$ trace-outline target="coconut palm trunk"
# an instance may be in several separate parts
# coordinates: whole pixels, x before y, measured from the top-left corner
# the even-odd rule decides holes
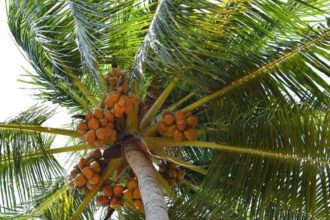
[[[146,157],[143,152],[142,153],[137,145],[133,143],[129,143],[124,146],[124,155],[128,163],[134,172],[138,180],[141,193],[142,199],[144,205],[146,217],[147,220],[169,220],[166,203],[163,196],[156,179],[154,175],[153,176],[154,171],[151,163]]]

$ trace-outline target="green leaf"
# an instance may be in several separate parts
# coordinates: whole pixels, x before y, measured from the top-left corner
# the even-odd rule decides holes
[[[66,178],[60,178],[53,181],[46,181],[43,186],[39,185],[34,188],[34,196],[24,205],[28,211],[23,215],[29,218],[38,218],[58,220],[66,220],[70,219],[75,209],[79,206],[84,197],[75,193],[68,187]],[[93,211],[95,210],[95,203],[90,203],[86,210],[82,213],[81,218],[84,219],[94,219]]]
[[[39,88],[37,96],[43,100],[47,100],[60,105],[72,108],[75,111],[89,110],[90,106],[90,97],[97,96],[96,90],[89,91],[92,82],[87,83],[82,76],[81,69],[80,55],[77,51],[77,47],[74,37],[67,34],[69,30],[73,28],[71,22],[66,19],[63,9],[66,7],[63,1],[57,2],[50,1],[38,2],[23,1],[8,1],[8,21],[9,27],[18,45],[25,53],[26,57],[34,69],[36,73],[27,73],[28,79],[22,81],[30,83]]]
[[[284,2],[280,1],[211,1],[180,1],[164,0],[159,3],[158,8],[140,50],[137,54],[133,71],[137,78],[139,74],[161,75],[166,79],[176,75],[184,80],[191,88],[183,87],[194,91],[198,94],[221,91],[222,98],[218,94],[213,99],[228,98],[235,98],[239,101],[245,93],[252,93],[256,98],[271,97],[282,98],[289,95],[302,99],[312,94],[323,102],[328,102],[323,95],[322,91],[330,89],[328,84],[314,68],[322,62],[313,60],[311,56],[327,58],[327,54],[318,48],[329,48],[329,30],[321,24],[312,28],[304,18],[309,16],[324,15],[321,11],[293,1]],[[317,3],[313,2],[313,6],[319,9],[326,9],[326,1],[318,1]],[[329,68],[323,68],[322,74],[329,76]]]
[[[82,59],[83,65],[90,69],[91,73],[99,73],[98,68],[99,64],[111,64],[112,62],[123,65],[132,62],[133,55],[139,46],[140,42],[142,41],[141,36],[148,30],[143,30],[148,24],[151,12],[150,7],[152,3],[135,1],[131,0],[127,1],[111,0],[113,1],[97,1],[93,2],[84,0],[80,1],[70,0],[67,5],[71,17],[74,24],[74,33]]]
[[[223,111],[218,116],[218,120],[209,123],[209,135],[216,141],[229,143],[235,145],[244,145],[248,148],[263,151],[271,151],[286,155],[307,158],[306,161],[298,162],[290,159],[284,160],[273,158],[266,158],[250,156],[246,154],[219,152],[211,165],[206,179],[204,183],[205,187],[218,189],[219,203],[236,204],[235,209],[242,216],[248,218],[260,218],[264,217],[271,218],[290,216],[300,218],[314,218],[319,219],[326,218],[329,213],[330,196],[329,179],[329,164],[322,164],[307,160],[314,158],[321,161],[330,161],[328,147],[329,143],[330,117],[329,111],[322,112],[307,108],[301,108],[297,106],[286,106],[283,102],[267,106],[260,104],[253,108],[245,106],[236,106],[227,102],[222,107]]]
[[[240,217],[236,214],[234,209],[228,209],[229,204],[221,204],[217,202],[216,191],[211,189],[204,188],[196,193],[192,193],[192,191],[188,189],[181,190],[183,191],[179,198],[174,201],[171,201],[169,205],[169,213],[170,219],[176,219],[180,220],[189,219],[201,219],[205,220],[210,219],[236,219]]]
[[[13,210],[15,210],[15,206],[21,202],[25,201],[33,194],[32,187],[38,184],[42,184],[46,180],[62,175],[62,169],[53,156],[48,155],[45,153],[31,158],[22,156],[26,154],[31,154],[35,152],[45,152],[45,150],[49,149],[54,139],[52,136],[41,136],[40,133],[2,129],[0,129],[0,178],[2,183],[0,187],[0,212],[7,212],[3,207],[9,207]],[[39,125],[49,118],[53,112],[50,110],[36,106],[20,114],[19,116],[8,121],[8,123],[23,123],[33,125]]]

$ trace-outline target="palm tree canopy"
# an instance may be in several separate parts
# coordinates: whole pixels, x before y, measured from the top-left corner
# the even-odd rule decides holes
[[[198,184],[193,186],[188,184],[177,189],[177,198],[169,200],[169,219],[229,219],[242,218],[325,219],[330,216],[330,107],[330,69],[329,62],[330,38],[329,21],[330,5],[328,0],[290,0],[286,1],[244,0],[78,0],[57,1],[49,0],[7,0],[8,24],[15,40],[36,72],[23,75],[21,80],[36,86],[36,98],[54,103],[69,110],[74,115],[86,113],[98,105],[105,92],[104,73],[110,70],[112,65],[119,65],[129,76],[131,90],[143,97],[155,101],[151,94],[157,95],[176,77],[180,79],[162,106],[169,107],[180,98],[189,97],[184,103],[183,111],[194,111],[198,114],[204,141],[237,146],[242,150],[199,148],[179,145],[180,159],[208,170],[206,176],[188,169],[186,171]],[[0,126],[0,216],[41,216],[47,219],[69,219],[83,199],[66,189],[65,180],[66,172],[49,151],[54,137],[35,130],[18,130]],[[50,117],[52,111],[45,108],[31,108],[16,118],[8,120],[6,124],[41,126]],[[127,209],[117,213],[125,219],[144,219],[137,211]],[[95,207],[91,203],[81,217],[92,220]],[[69,155],[71,159],[77,159],[79,154],[75,151]],[[33,157],[28,157],[35,152],[44,152]],[[19,204],[14,201],[19,197]]]

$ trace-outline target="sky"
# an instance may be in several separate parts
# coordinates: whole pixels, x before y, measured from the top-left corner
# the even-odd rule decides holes
[[[26,71],[33,72],[32,68],[23,55],[15,43],[7,24],[5,5],[4,1],[0,0],[0,65],[1,69],[0,76],[0,98],[1,102],[0,113],[0,123],[19,114],[21,112],[38,103],[36,99],[34,101],[33,92],[29,89],[29,85],[17,81]],[[70,123],[71,121],[70,117],[64,109],[58,109],[57,114],[48,121],[45,125],[51,127],[61,127],[61,125]],[[59,136],[54,143],[54,147],[61,147],[65,142],[65,138]]]
[[[0,1],[0,64],[1,68],[0,93],[1,106],[0,111],[0,121],[3,121],[9,117],[16,115],[21,111],[28,108],[34,103],[32,98],[31,93],[23,89],[18,89],[25,86],[21,83],[17,82],[19,75],[24,74],[25,70],[21,67],[23,66],[28,69],[31,69],[29,65],[20,52],[14,42],[10,34],[10,32],[6,22],[6,13],[4,3],[4,1]]]

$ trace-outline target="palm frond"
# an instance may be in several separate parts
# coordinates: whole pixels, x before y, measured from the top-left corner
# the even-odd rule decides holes
[[[207,220],[208,219],[236,219],[239,217],[235,211],[236,210],[230,210],[227,206],[223,206],[218,204],[213,190],[204,188],[206,189],[201,190],[196,193],[193,193],[189,190],[183,190],[179,198],[172,202],[172,204],[170,203],[169,213],[170,219],[179,219],[177,220],[192,219],[197,220],[203,219]]]
[[[10,123],[0,123],[0,129],[4,130],[4,129],[8,130],[25,131],[40,133],[46,133],[60,135],[64,135],[76,138],[81,136],[78,132],[71,130],[69,130],[57,128],[44,127],[37,125],[22,124]]]
[[[135,75],[157,73],[169,78],[175,75],[183,79],[197,94],[214,92],[218,90],[229,98],[242,98],[237,95],[252,92],[258,97],[276,97],[280,98],[287,95],[295,96],[301,99],[313,94],[324,102],[328,102],[323,95],[322,91],[329,90],[329,86],[319,72],[329,77],[329,67],[320,57],[326,58],[327,54],[324,50],[329,47],[329,30],[324,25],[326,18],[326,1],[313,2],[312,7],[299,1],[270,1],[180,1],[164,0],[159,3],[158,8],[140,50],[137,54],[134,69]],[[305,19],[309,16],[322,16],[322,23],[312,28],[310,20]],[[234,90],[238,93],[226,95]],[[317,72],[317,66],[321,67]],[[213,98],[219,98],[218,94]]]
[[[260,104],[254,107],[240,106],[226,102],[222,108],[221,114],[217,113],[219,121],[208,123],[209,137],[216,141],[239,145],[243,144],[256,150],[268,150],[285,155],[304,157],[306,161],[297,162],[293,160],[280,160],[273,158],[260,158],[243,154],[219,152],[210,166],[204,187],[218,188],[219,203],[237,204],[233,208],[242,216],[250,218],[311,218],[322,219],[329,215],[330,205],[329,164],[316,163],[307,160],[313,158],[324,161],[329,161],[329,128],[330,116],[329,112],[295,106],[289,107],[282,103],[267,106]]]
[[[276,76],[274,75],[275,80],[271,79],[278,87],[277,89],[274,85],[270,85],[268,80],[264,81],[262,85],[264,87],[271,86],[264,92],[272,97],[280,95],[279,97],[283,96],[283,92],[287,96],[293,96],[303,102],[305,102],[310,99],[311,94],[316,95],[312,97],[319,99],[326,106],[329,102],[328,97],[324,95],[324,88],[326,92],[329,88],[328,84],[317,72],[313,72],[312,68],[305,64],[308,60],[297,58],[301,52],[307,50],[311,47],[322,46],[317,44],[325,40],[329,37],[329,31],[327,31],[306,42],[302,45],[295,48],[288,52],[282,54],[259,68],[232,82],[228,85],[213,93],[182,109],[184,111],[190,111],[214,99],[225,96],[232,97],[231,92],[240,89],[235,93],[242,93],[242,91],[246,90],[255,94],[262,91],[258,91],[258,83],[254,79],[270,74],[273,70],[278,71]],[[285,73],[280,69],[283,63],[290,62],[291,59],[294,59],[294,67],[289,63],[283,66],[287,71],[297,68],[301,72],[298,74],[291,72],[294,76]],[[323,73],[328,74],[326,68]],[[313,65],[318,65],[316,61]],[[304,56],[306,55],[302,54],[300,55]]]
[[[39,157],[45,155],[43,154],[51,155],[69,152],[74,152],[85,151],[89,149],[93,148],[93,147],[86,145],[75,145],[73,146],[68,146],[50,149],[39,151],[35,151],[31,153],[25,153],[21,155],[21,159],[29,158],[31,159],[34,157]],[[8,157],[6,158],[1,160],[1,163],[12,162],[16,160],[12,157]]]
[[[38,186],[34,187],[34,196],[27,203],[21,205],[25,205],[27,212],[22,215],[31,218],[38,218],[60,220],[66,220],[70,219],[75,210],[81,203],[83,198],[79,195],[70,190],[66,183],[67,179],[63,178],[59,178],[53,181],[47,181],[44,186]],[[81,216],[82,219],[94,219],[95,204],[91,202]]]
[[[21,157],[23,153],[29,152],[29,151],[33,152],[35,149],[29,146],[34,144],[33,141],[39,144],[42,138],[39,134],[32,131],[10,130],[12,129],[1,128],[0,131],[1,136],[0,141],[1,141],[0,150],[1,153],[0,160],[9,161],[13,159],[18,166],[20,162],[19,157]],[[34,106],[23,112],[18,115],[18,116],[8,120],[5,124],[24,124],[32,126],[39,126],[47,120],[52,116],[54,112],[46,107]]]
[[[152,3],[129,0],[125,1],[114,0],[110,1],[98,1],[92,2],[84,0],[82,1],[70,0],[67,4],[75,26],[74,31],[78,45],[79,50],[82,57],[82,64],[89,68],[90,72],[99,73],[99,64],[109,64],[113,63],[124,65],[132,62],[132,53],[136,52],[144,33],[150,19],[150,7]]]
[[[2,183],[0,189],[1,193],[0,200],[1,212],[6,211],[1,207],[10,207],[14,210],[16,205],[20,202],[26,201],[32,194],[32,187],[38,184],[42,184],[46,180],[62,175],[62,171],[60,166],[54,158],[53,156],[48,155],[45,153],[33,158],[24,157],[25,154],[31,154],[35,152],[44,152],[51,147],[54,138],[51,136],[41,136],[40,133],[22,131],[18,131],[5,129],[0,129],[0,176]],[[25,123],[31,125],[39,125],[47,120],[53,113],[50,109],[44,108],[33,107],[28,110],[21,113],[18,117],[10,119],[7,123]]]
[[[179,78],[174,78],[172,81],[164,90],[155,101],[152,106],[150,106],[149,110],[145,114],[140,123],[140,125],[141,129],[145,128],[151,121],[154,116],[159,110],[162,106],[165,101],[171,92],[174,88],[177,83],[178,79]]]
[[[118,220],[141,220],[145,219],[145,216],[139,211],[132,207],[133,208],[127,207],[124,208],[117,211],[119,212],[115,213],[118,215]],[[115,218],[111,217],[113,218],[108,218],[104,220],[112,220]]]
[[[61,1],[56,3],[52,1],[38,2],[23,1],[8,1],[8,24],[18,46],[22,48],[28,60],[34,69],[36,73],[27,73],[29,79],[24,81],[39,87],[38,95],[41,99],[50,101],[67,107],[71,107],[76,110],[89,110],[91,103],[90,97],[97,97],[97,93],[92,94],[88,89],[89,85],[82,78],[80,55],[77,51],[75,40],[68,32],[72,26],[72,24],[63,13],[65,7],[65,3]]]
[[[18,116],[8,120],[4,122],[0,122],[0,130],[5,131],[10,133],[11,131],[15,132],[36,133],[45,133],[59,135],[64,135],[69,136],[75,138],[81,135],[77,132],[72,130],[68,130],[59,128],[53,128],[41,126],[56,113],[55,109],[49,109],[49,107],[45,107],[38,105],[32,107],[25,111],[21,112]]]
[[[31,152],[35,150],[39,151],[45,149],[50,148],[53,138],[48,138],[48,140],[38,135],[32,134],[28,135],[16,134],[15,135],[11,134],[10,138],[15,138],[15,142],[11,143],[16,145],[12,146],[6,145],[7,149],[3,148],[5,141],[8,145],[7,139],[3,138],[5,133],[1,132],[1,159],[5,158],[6,156],[14,158],[14,160],[7,160],[3,163],[1,160],[0,167],[1,172],[0,177],[3,184],[0,186],[1,195],[0,199],[1,207],[10,207],[15,210],[16,205],[27,200],[33,195],[32,187],[39,184],[42,185],[44,181],[49,180],[57,176],[62,176],[62,171],[61,167],[55,159],[55,158],[46,154],[36,157],[30,158],[26,157],[22,158],[20,155],[22,151],[27,152]],[[7,212],[1,208],[1,212]],[[10,152],[8,148],[12,148]]]

